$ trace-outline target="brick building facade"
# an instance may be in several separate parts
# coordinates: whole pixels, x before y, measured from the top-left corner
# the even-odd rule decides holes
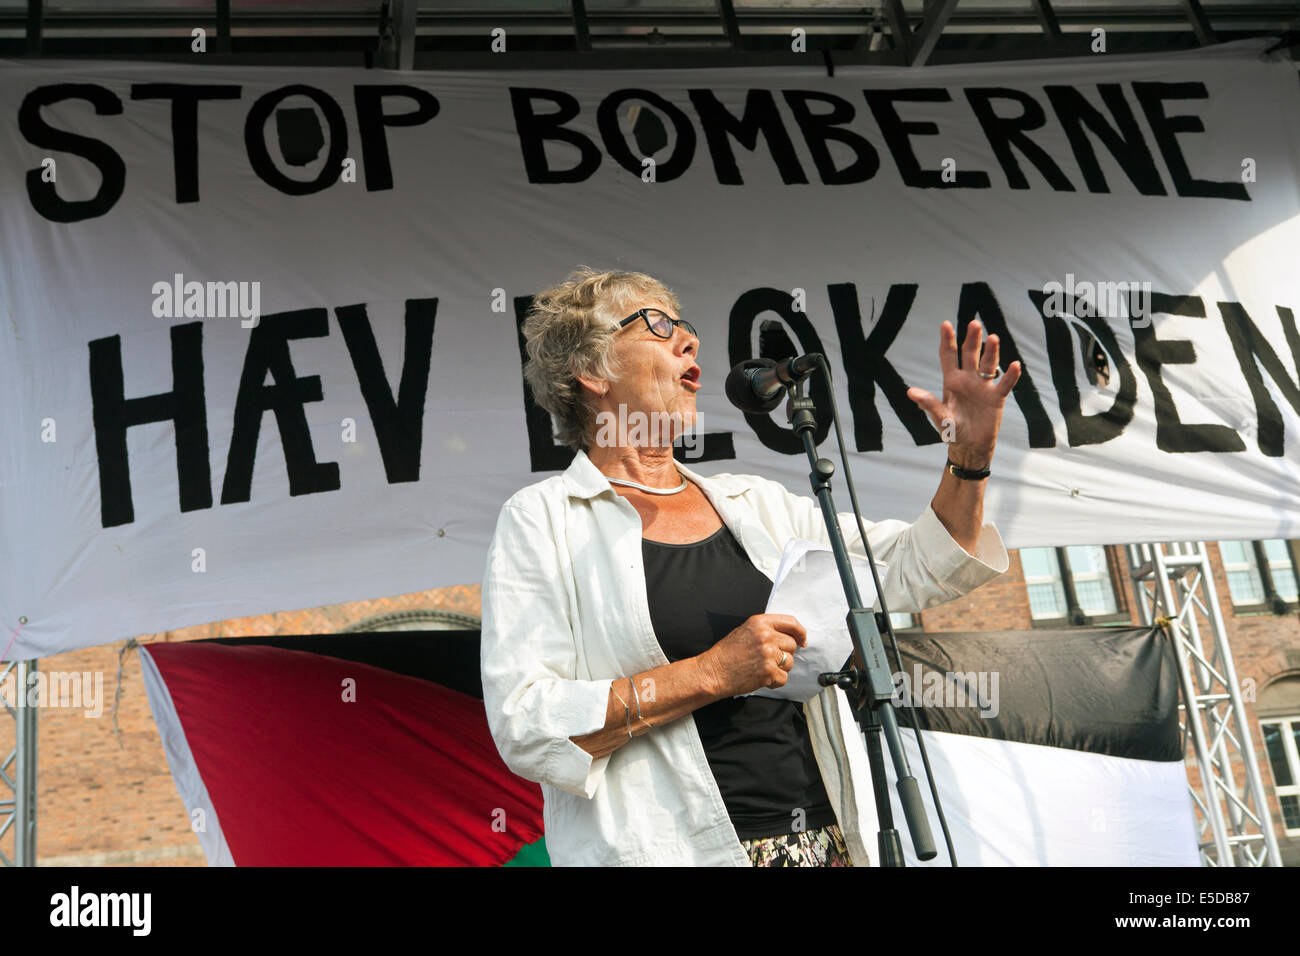
[[[103,672],[103,716],[89,719],[80,711],[43,707],[38,718],[38,865],[205,865],[196,837],[190,831],[189,816],[177,794],[147,702],[138,656],[118,643],[42,659],[41,670]],[[1295,574],[1297,547],[1271,543],[1267,557],[1279,559],[1254,578],[1278,583],[1261,591],[1273,603],[1253,601],[1251,572],[1240,559],[1251,550],[1233,546],[1227,566],[1218,542],[1208,544],[1220,606],[1247,701],[1252,734],[1284,862],[1300,866],[1300,821],[1293,812],[1288,836],[1278,795],[1300,804],[1295,786],[1300,780],[1300,625],[1294,585],[1286,582],[1285,573]],[[972,594],[919,615],[919,620],[897,616],[895,627],[917,626],[928,631],[1020,629],[1064,623],[1050,614],[1066,607],[1061,581],[1049,581],[1054,548],[1012,553],[1009,571]],[[143,637],[140,642],[194,640],[208,637],[350,631],[382,614],[428,609],[478,615],[479,587],[465,585],[377,600],[239,619]],[[1070,576],[1084,602],[1110,599],[1090,623],[1141,624],[1140,611],[1123,546],[1059,551],[1059,578]],[[0,751],[12,748],[13,724],[0,722]],[[1084,551],[1091,563],[1085,572],[1072,563]],[[1266,751],[1261,720],[1269,727],[1272,756]],[[12,835],[0,842],[7,855],[12,853]],[[1107,581],[1113,598],[1104,598]],[[1238,785],[1246,779],[1238,767]]]

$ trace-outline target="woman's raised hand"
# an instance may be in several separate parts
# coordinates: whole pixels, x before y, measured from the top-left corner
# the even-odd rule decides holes
[[[807,636],[804,628],[792,615],[763,613],[752,616],[699,657],[700,665],[712,676],[718,699],[750,693],[758,689],[784,686],[793,665],[795,650],[806,645]]]
[[[969,323],[962,351],[962,365],[958,368],[958,350],[955,327],[946,319],[940,326],[940,354],[943,400],[918,387],[909,388],[906,395],[928,414],[945,443],[949,444],[949,457],[960,467],[979,469],[987,467],[992,459],[1007,397],[1021,375],[1022,363],[1015,360],[1000,377],[999,338],[991,333],[985,343],[983,324],[977,318]]]

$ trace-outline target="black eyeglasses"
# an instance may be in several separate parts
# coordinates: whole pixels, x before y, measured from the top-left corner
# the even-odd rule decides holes
[[[676,326],[681,326],[687,333],[698,338],[695,328],[688,321],[681,319],[674,319],[667,314],[660,310],[650,308],[639,310],[619,323],[620,329],[640,318],[644,319],[647,327],[654,335],[662,339],[670,339]]]

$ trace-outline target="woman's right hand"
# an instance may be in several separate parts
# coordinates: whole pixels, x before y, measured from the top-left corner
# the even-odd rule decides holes
[[[747,694],[759,689],[780,687],[786,683],[796,649],[805,646],[807,638],[805,628],[792,615],[763,613],[752,616],[699,657],[701,665],[712,675],[719,699]],[[785,666],[780,666],[784,654]]]

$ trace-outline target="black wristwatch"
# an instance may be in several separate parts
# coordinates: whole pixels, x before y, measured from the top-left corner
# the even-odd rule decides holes
[[[990,469],[987,467],[981,470],[974,470],[962,468],[953,463],[949,457],[947,464],[947,470],[956,477],[960,479],[971,480],[981,480],[990,476]]]

